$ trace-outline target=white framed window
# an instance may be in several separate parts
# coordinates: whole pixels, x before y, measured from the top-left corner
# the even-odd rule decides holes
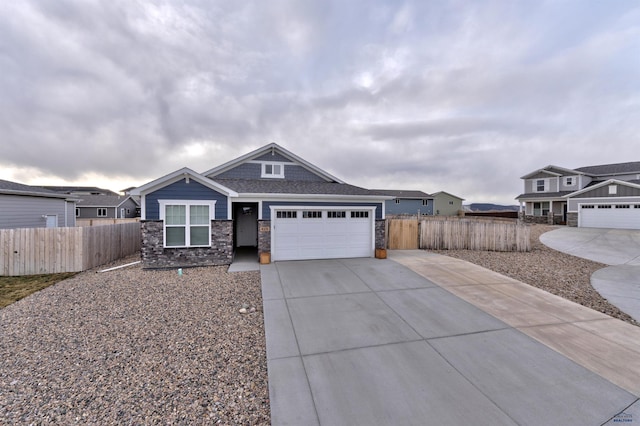
[[[107,217],[107,208],[97,208],[97,217]]]
[[[547,216],[549,212],[550,207],[550,203],[548,202],[534,202],[533,205],[533,212],[534,216]]]
[[[262,167],[261,178],[284,178],[284,164],[280,163],[270,162],[262,163]]]
[[[400,204],[400,199],[396,198],[395,200],[395,204]]]
[[[427,206],[428,204],[428,200],[424,199],[422,201],[422,206]]]
[[[544,192],[546,187],[546,180],[544,179],[539,179],[535,181],[535,191],[538,192]]]
[[[617,193],[617,185],[613,184],[615,185],[609,185],[608,187],[608,191],[609,195],[616,195]]]
[[[211,222],[215,217],[215,200],[159,200],[160,210],[160,218],[164,223],[164,247],[170,248],[187,247],[211,247]]]
[[[80,210],[79,208],[75,208],[75,215],[76,217],[80,217]]]

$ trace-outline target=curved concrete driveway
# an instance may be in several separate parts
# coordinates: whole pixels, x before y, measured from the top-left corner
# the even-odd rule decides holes
[[[596,271],[591,278],[591,284],[603,297],[639,322],[640,320],[640,230],[631,230],[565,227],[541,235],[540,241],[550,248],[579,257],[602,263],[610,266]]]

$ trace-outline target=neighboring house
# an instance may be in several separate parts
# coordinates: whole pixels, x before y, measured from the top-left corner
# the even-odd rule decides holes
[[[75,212],[77,219],[101,219],[114,218],[118,219],[127,218],[135,218],[139,209],[139,204],[132,196],[106,195],[84,195],[79,197]]]
[[[0,179],[0,229],[50,227],[75,227],[75,209],[76,199],[68,195],[58,193],[34,186],[30,186]]]
[[[432,196],[421,191],[409,190],[392,190],[374,189],[373,191],[380,194],[393,197],[395,199],[387,200],[385,204],[385,211],[387,215],[404,215],[408,214],[413,215],[433,215],[434,200]]]
[[[272,143],[203,173],[184,168],[157,179],[131,191],[132,196],[141,196],[142,258],[144,267],[150,268],[226,264],[231,263],[234,249],[241,247],[253,247],[259,253],[270,253],[272,260],[318,259],[374,256],[374,249],[385,247],[385,201],[392,198],[369,190],[347,184],[278,145]]]
[[[566,224],[570,226],[630,229],[640,229],[640,162],[623,163],[591,166],[571,169],[550,165],[521,177],[524,182],[524,193],[516,197],[521,206],[521,215],[526,222],[557,224]]]
[[[462,208],[462,202],[464,199],[455,195],[442,191],[431,194],[434,199],[434,215],[449,216],[453,216],[458,215]]]

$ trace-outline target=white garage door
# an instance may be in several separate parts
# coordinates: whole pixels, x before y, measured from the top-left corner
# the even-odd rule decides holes
[[[580,227],[609,228],[624,229],[640,229],[640,204],[626,203],[586,204],[580,205],[579,219]]]
[[[320,209],[314,207],[310,208],[300,208],[272,209],[272,260],[292,260],[367,257],[373,256],[374,250],[374,227],[375,211],[372,209],[342,208]]]

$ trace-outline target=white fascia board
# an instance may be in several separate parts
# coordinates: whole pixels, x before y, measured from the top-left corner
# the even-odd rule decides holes
[[[202,173],[202,176],[217,175],[226,171],[238,165],[268,153],[273,150],[276,150],[285,156],[316,174],[322,177],[328,181],[334,181],[340,183],[346,183],[341,180],[310,163],[275,143],[271,143],[228,162],[213,168]]]
[[[578,195],[582,194],[601,187],[613,184],[617,184],[634,188],[640,189],[640,185],[625,181],[614,179],[610,179],[600,183],[566,195],[562,198],[573,198]],[[609,197],[612,198],[624,198],[622,197]]]
[[[229,197],[235,197],[239,196],[236,192],[186,167],[185,167],[148,183],[132,190],[129,194],[134,195],[141,195],[153,192],[154,191],[186,178],[192,179],[197,182],[218,192],[220,192]]]

